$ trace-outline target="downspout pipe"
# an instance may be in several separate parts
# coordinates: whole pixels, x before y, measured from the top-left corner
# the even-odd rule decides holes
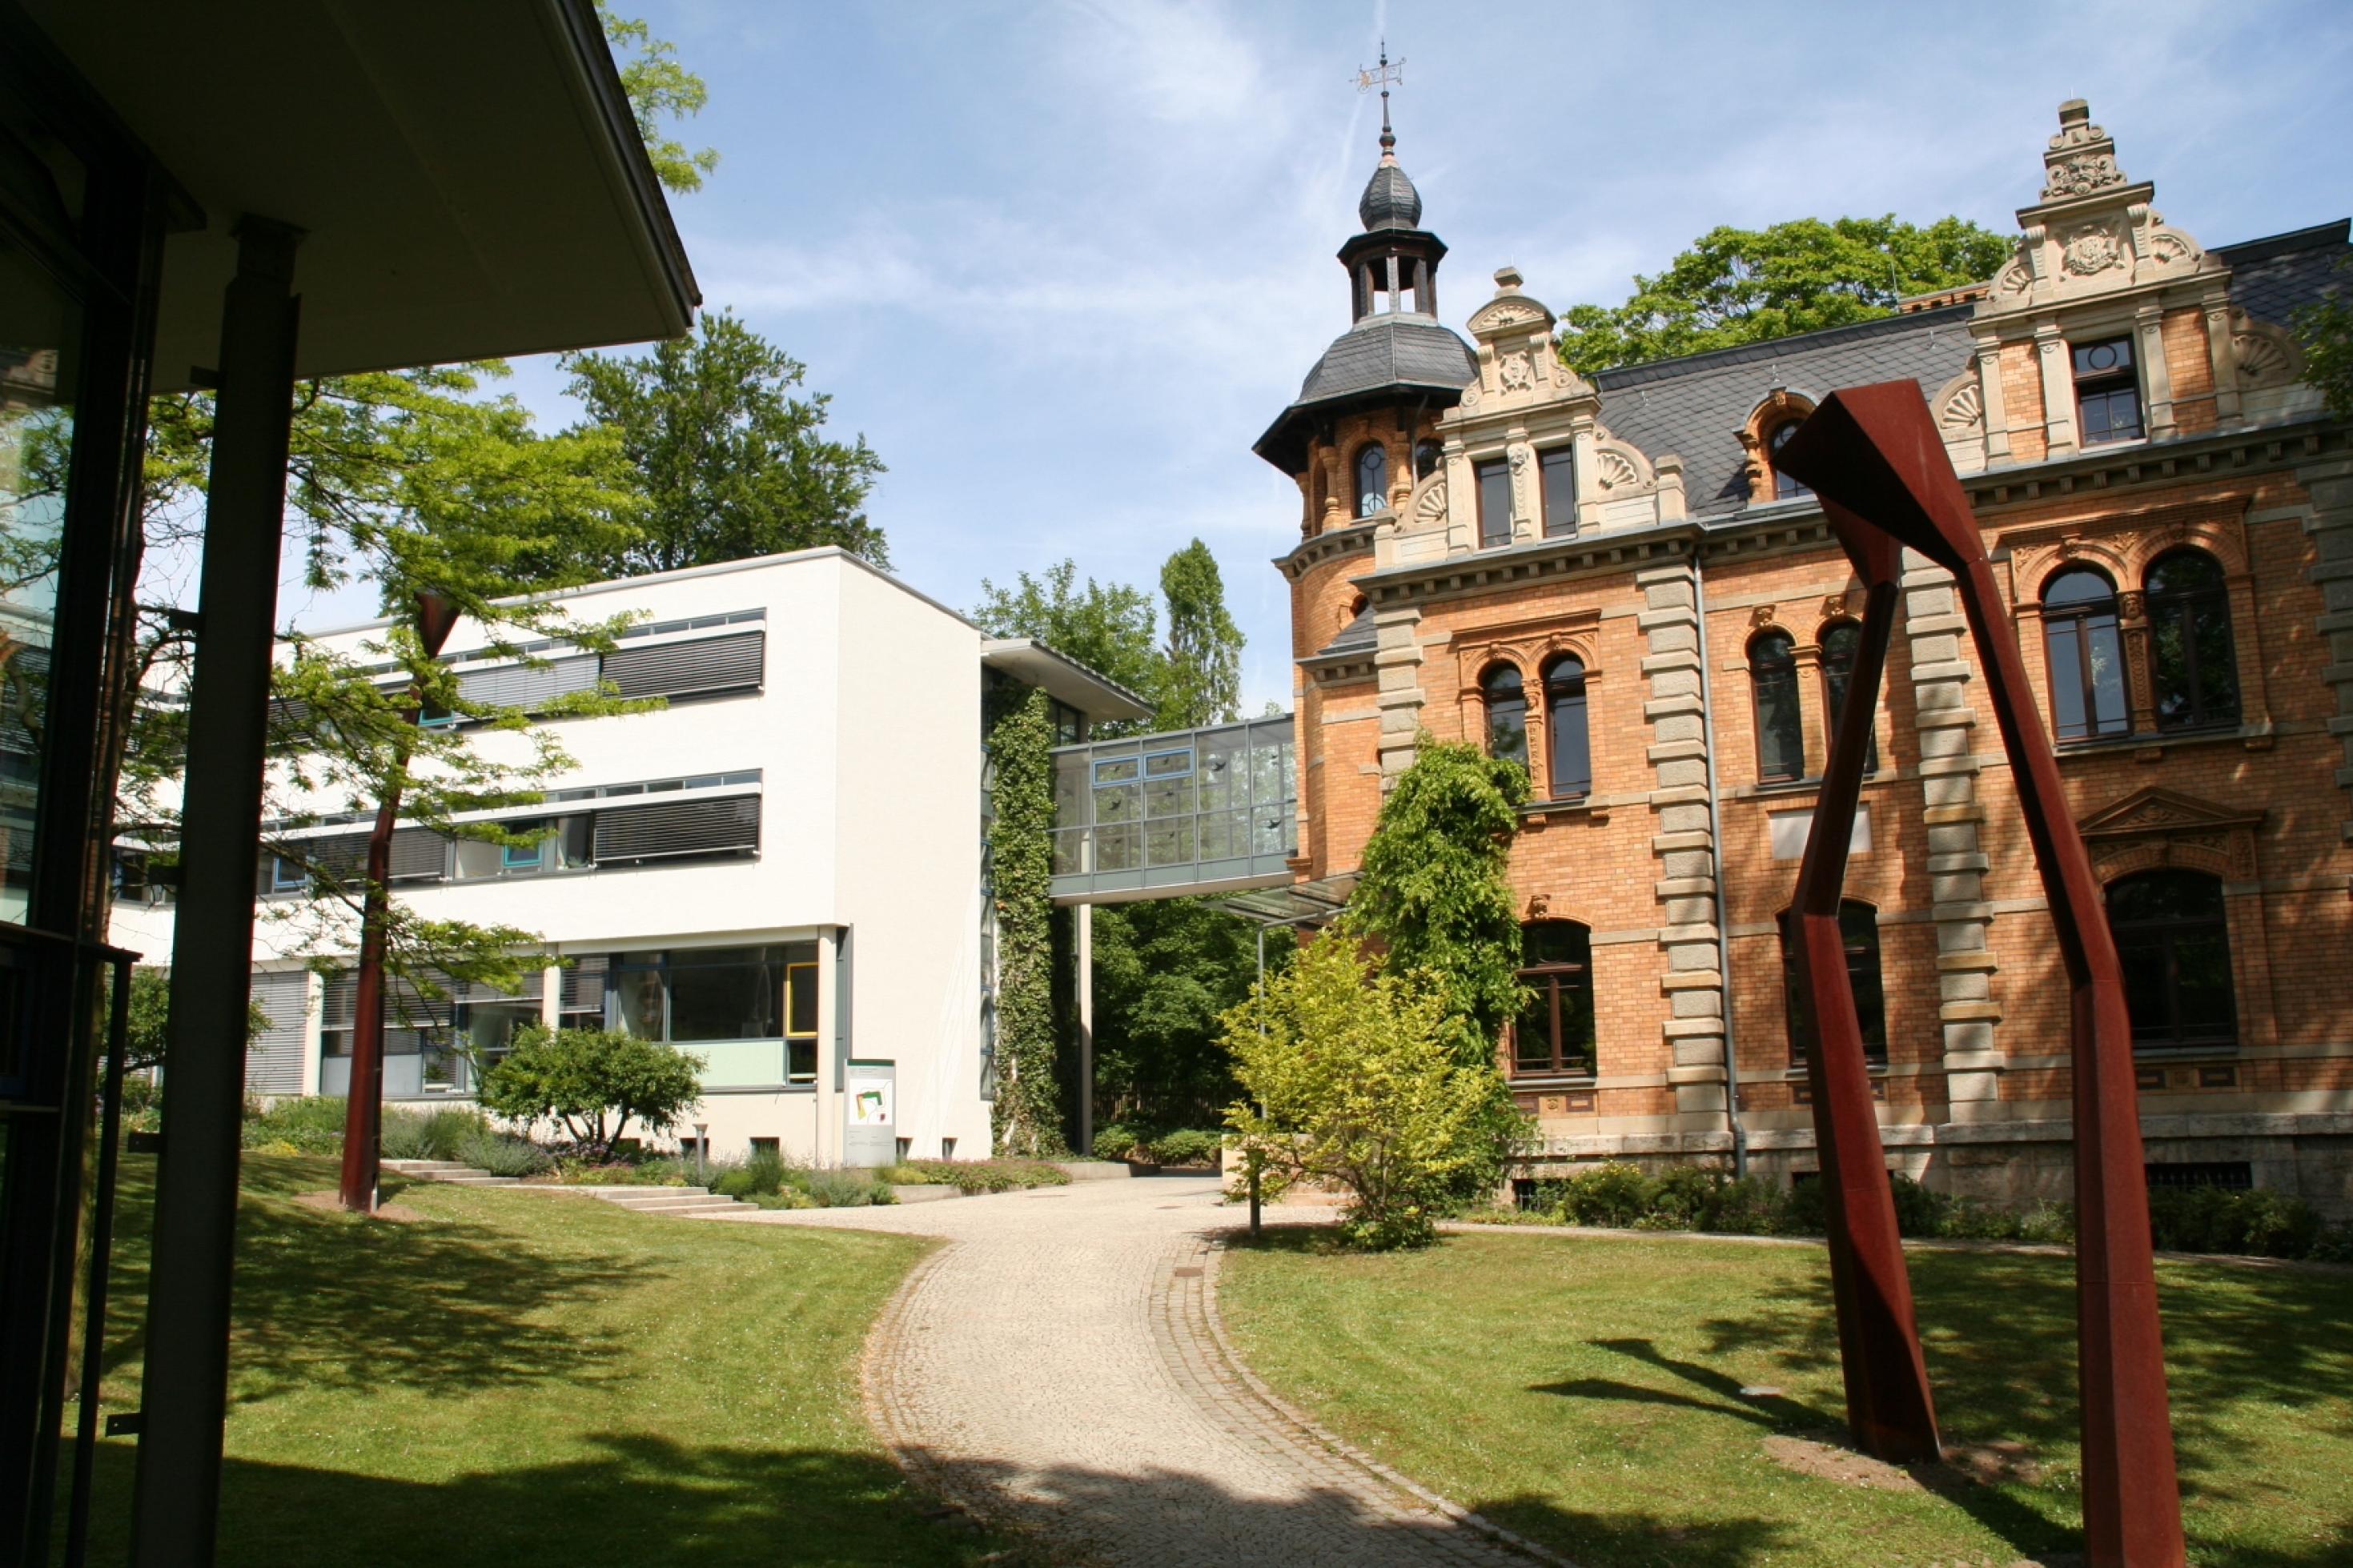
[[[1747,1142],[1740,1113],[1740,1096],[1735,1034],[1725,869],[1715,730],[1707,610],[1700,542],[1695,542],[1692,570],[1697,636],[1706,793],[1715,876],[1714,903],[1718,951],[1723,1053],[1725,1074],[1726,1115],[1735,1178],[1745,1178],[1747,1173]]]

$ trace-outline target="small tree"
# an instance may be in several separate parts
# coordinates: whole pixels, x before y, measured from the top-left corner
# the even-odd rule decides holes
[[[1492,1062],[1501,1028],[1522,1006],[1520,929],[1507,874],[1510,846],[1530,789],[1525,770],[1517,763],[1491,757],[1471,743],[1440,743],[1423,735],[1413,765],[1398,778],[1383,803],[1344,922],[1351,933],[1377,939],[1397,971],[1425,973],[1445,998],[1452,1041],[1465,1061]]]
[[[673,1126],[701,1098],[700,1074],[706,1059],[618,1031],[569,1029],[552,1032],[537,1026],[517,1032],[512,1050],[486,1073],[478,1099],[484,1110],[514,1121],[554,1121],[598,1159],[608,1159],[634,1119],[657,1132]]]
[[[169,1008],[169,968],[142,965],[132,969],[126,1009],[126,1038],[123,1068],[126,1073],[164,1067]],[[275,1021],[256,1003],[248,1002],[248,1044],[273,1026]]]
[[[2342,284],[2331,283],[2321,299],[2295,312],[2295,325],[2306,353],[2305,379],[2321,392],[2330,412],[2340,416],[2353,416],[2353,294]],[[2349,269],[2340,262],[2338,272],[2343,274]]]
[[[1271,978],[1263,994],[1227,1015],[1225,1040],[1250,1102],[1231,1106],[1226,1121],[1279,1185],[1301,1178],[1338,1184],[1351,1195],[1340,1228],[1348,1245],[1371,1249],[1424,1246],[1434,1238],[1436,1219],[1495,1189],[1525,1134],[1525,1122],[1493,1062],[1464,1062],[1453,1048],[1448,996],[1419,974],[1382,973],[1360,941],[1335,933],[1306,946],[1287,972]]]

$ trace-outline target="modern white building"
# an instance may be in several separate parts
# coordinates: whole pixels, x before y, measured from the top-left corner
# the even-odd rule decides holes
[[[397,1103],[465,1102],[475,1066],[525,1022],[628,1028],[705,1058],[703,1099],[693,1117],[719,1155],[766,1148],[822,1164],[989,1152],[991,953],[983,887],[983,683],[1005,679],[1049,690],[1069,740],[1092,721],[1145,717],[1139,700],[1039,643],[990,639],[957,615],[843,551],[822,549],[601,584],[559,595],[578,622],[640,615],[610,653],[546,646],[530,665],[469,652],[489,639],[462,621],[445,645],[469,694],[515,706],[607,680],[625,696],[666,698],[659,711],[549,721],[575,763],[537,807],[480,814],[555,829],[528,850],[399,828],[391,862],[395,895],[423,915],[537,931],[552,961],[512,997],[455,986],[447,1001],[399,995],[387,1001],[385,1099]],[[348,1086],[353,974],[315,975],[268,910],[302,896],[298,868],[262,858],[254,996],[274,1026],[249,1054],[248,1083],[257,1094],[343,1093]],[[118,900],[112,941],[159,958],[170,951],[171,905],[150,897]],[[311,858],[363,864],[368,821],[332,821],[304,830]],[[317,639],[360,658],[384,622]],[[488,733],[477,744],[522,746],[523,737]]]

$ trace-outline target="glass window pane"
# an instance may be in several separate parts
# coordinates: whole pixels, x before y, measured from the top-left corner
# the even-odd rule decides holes
[[[786,1033],[789,1036],[815,1035],[818,1029],[818,966],[812,962],[788,963],[786,970]]]
[[[1482,546],[1495,546],[1508,543],[1511,539],[1511,486],[1508,464],[1498,458],[1475,464],[1481,540]]]
[[[79,309],[16,242],[0,230],[0,919],[21,923],[26,919],[36,830],[67,486],[72,453]]]
[[[667,1038],[664,978],[659,966],[617,966],[609,979],[608,1005],[612,1028],[643,1039],[659,1041]]]
[[[1550,789],[1556,799],[1589,794],[1591,785],[1591,766],[1586,696],[1580,680],[1573,690],[1556,687],[1551,693],[1547,715],[1550,747]]]
[[[1514,1065],[1520,1071],[1550,1071],[1555,1058],[1552,1033],[1552,992],[1549,984],[1541,984],[1534,986],[1534,994],[1515,1023],[1514,1034]]]
[[[683,952],[672,954],[670,968],[670,1040],[677,1043],[775,1038],[780,1035],[781,969],[778,949],[764,947]]]
[[[1577,501],[1573,447],[1564,447],[1546,450],[1540,455],[1545,535],[1549,538],[1573,536],[1577,531]]]
[[[1358,454],[1356,466],[1356,516],[1369,516],[1384,509],[1388,504],[1387,489],[1388,453],[1384,447],[1376,442],[1367,444]]]
[[[1766,780],[1789,780],[1802,777],[1804,769],[1801,714],[1795,673],[1792,669],[1768,672],[1757,680],[1756,690],[1759,729],[1760,776]]]
[[[2055,729],[2059,740],[2081,739],[2089,733],[2085,712],[2081,647],[2077,623],[2072,617],[2047,622],[2046,644]]]
[[[2123,733],[2130,725],[2126,703],[2122,649],[2117,623],[2113,614],[2086,617],[2084,645],[2090,667],[2094,731],[2101,734]]]

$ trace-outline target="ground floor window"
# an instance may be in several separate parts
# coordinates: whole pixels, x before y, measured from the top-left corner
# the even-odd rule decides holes
[[[818,1052],[817,947],[813,942],[746,947],[629,952],[614,956],[604,972],[607,1026],[644,1038],[691,1047],[699,1043],[783,1040],[787,1081],[811,1081],[816,1077]]]
[[[2106,912],[2122,966],[2135,1046],[2138,1048],[2194,1047],[2236,1044],[2235,1008],[2227,925],[2221,881],[2211,874],[2178,869],[2157,869],[2121,878],[2106,889]]]
[[[1590,1075],[1595,1071],[1596,1026],[1591,976],[1589,929],[1578,922],[1546,921],[1522,926],[1524,967],[1517,977],[1534,994],[1511,1029],[1511,1063],[1514,1076]]]
[[[1888,1054],[1876,910],[1870,905],[1854,900],[1841,901],[1838,921],[1848,976],[1867,1062],[1883,1066]],[[1805,1066],[1809,1045],[1815,1037],[1815,1026],[1808,1010],[1799,980],[1794,910],[1785,910],[1778,918],[1782,947],[1786,1015],[1790,1066]]]

